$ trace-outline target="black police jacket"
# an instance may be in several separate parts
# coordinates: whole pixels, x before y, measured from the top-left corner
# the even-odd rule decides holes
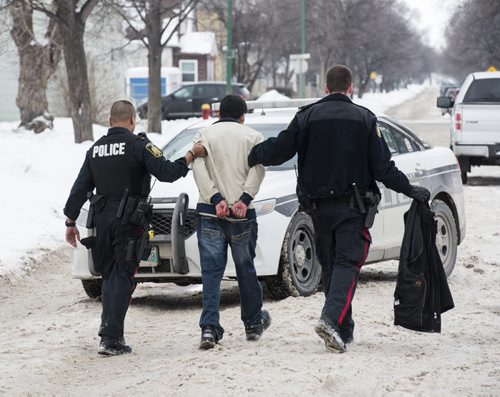
[[[95,189],[97,193],[111,199],[119,200],[123,195],[124,191],[128,187],[130,196],[145,197],[149,194],[151,174],[161,181],[166,182],[172,182],[186,175],[189,170],[187,166],[185,158],[178,159],[174,162],[169,161],[164,158],[161,150],[154,146],[144,133],[135,136],[128,129],[115,127],[108,130],[108,134],[102,137],[87,151],[84,162],[72,188],[64,209],[64,213],[68,218],[76,220],[84,203],[87,199],[87,194]]]
[[[441,332],[441,314],[453,308],[454,304],[440,257],[436,247],[436,237],[437,223],[434,218],[434,214],[430,209],[428,203],[423,204],[414,200],[404,216],[405,222],[405,231],[401,248],[396,288],[394,294],[394,324],[417,331],[430,332]]]
[[[369,190],[378,192],[375,180],[381,181],[386,187],[408,195],[410,188],[410,184],[406,176],[398,170],[391,158],[390,152],[377,127],[375,115],[367,109],[353,103],[346,95],[335,93],[327,96],[315,103],[299,110],[289,126],[276,137],[270,138],[254,147],[249,155],[248,160],[250,167],[256,164],[271,165],[278,165],[290,159],[298,152],[298,179],[297,194],[301,197],[311,199],[334,198],[352,194],[352,184],[355,183],[361,192]]]

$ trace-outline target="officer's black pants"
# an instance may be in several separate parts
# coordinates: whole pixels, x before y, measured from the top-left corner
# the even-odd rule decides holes
[[[355,209],[350,208],[349,201],[319,201],[316,208],[311,214],[315,230],[315,240],[319,260],[322,266],[322,281],[325,293],[325,302],[320,319],[332,325],[337,325],[345,329],[353,329],[351,304],[356,288],[360,270],[366,259],[371,241],[369,231],[363,226],[364,216]]]
[[[136,260],[126,261],[127,244],[131,239],[137,241],[140,231],[137,226],[123,225],[116,217],[117,207],[104,207],[95,217],[96,241],[92,253],[95,269],[102,274],[102,308],[101,325],[99,331],[99,336],[105,336],[115,338],[123,337],[124,327],[124,319],[130,303],[132,294],[135,287],[134,277],[138,264]]]

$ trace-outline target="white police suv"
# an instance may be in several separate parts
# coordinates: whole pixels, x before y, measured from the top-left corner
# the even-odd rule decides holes
[[[307,296],[316,292],[321,279],[321,269],[316,257],[313,225],[308,215],[298,211],[298,203],[295,193],[296,179],[295,158],[279,166],[268,167],[265,178],[258,194],[253,202],[257,212],[259,228],[255,264],[259,278],[265,282],[271,295],[277,298],[302,295]],[[455,264],[458,246],[465,236],[464,196],[460,170],[455,156],[450,149],[442,147],[432,147],[420,139],[407,128],[391,118],[379,114],[378,126],[391,152],[397,167],[407,175],[411,183],[426,187],[431,193],[431,207],[435,213],[438,227],[436,243],[447,275],[451,273]],[[191,172],[190,172],[186,177],[171,184],[156,184],[152,192],[154,207],[152,225],[155,235],[151,241],[153,250],[148,260],[141,263],[135,279],[139,282],[171,282],[181,285],[201,283],[201,270],[197,242],[195,209],[199,194]],[[382,196],[375,222],[370,230],[373,240],[366,263],[372,263],[398,258],[404,230],[403,215],[412,200],[379,184]],[[290,100],[281,102],[247,102],[248,108],[255,110],[247,115],[245,124],[261,132],[265,138],[275,136],[288,125],[298,108],[314,100]],[[99,297],[101,280],[94,270],[90,252],[80,245],[74,252],[72,260],[72,274],[74,278],[81,279],[86,293],[91,297]],[[197,122],[174,137],[163,149],[165,158],[175,159],[185,154],[192,144],[193,138],[198,129],[210,125],[215,119],[210,119]],[[236,280],[236,270],[229,254],[225,279]],[[84,209],[77,223],[85,226],[87,213]],[[83,227],[81,231],[82,238],[94,232]]]

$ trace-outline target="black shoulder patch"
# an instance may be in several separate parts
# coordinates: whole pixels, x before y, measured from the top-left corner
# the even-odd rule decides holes
[[[143,140],[148,139],[146,133],[142,132],[138,133],[138,136],[140,140]]]

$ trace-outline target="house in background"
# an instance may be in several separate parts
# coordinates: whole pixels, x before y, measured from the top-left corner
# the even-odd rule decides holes
[[[221,81],[226,81],[226,55],[227,33],[226,27],[219,19],[216,13],[207,11],[205,7],[199,6],[196,11],[196,30],[200,32],[207,31],[213,32],[214,35],[215,45],[217,49],[217,54],[214,60],[214,80]]]
[[[215,60],[218,54],[215,34],[212,32],[187,32],[179,39],[179,47],[173,49],[173,67],[179,67],[181,74],[182,83],[210,80],[211,81],[215,80]]]
[[[161,95],[164,96],[169,94],[186,83],[201,81],[213,81],[215,76],[215,70],[214,63],[217,56],[217,48],[215,40],[215,34],[212,32],[186,32],[179,39],[175,35],[175,40],[171,40],[168,47],[163,50],[169,53],[167,64],[174,64],[171,66],[166,66],[162,67],[161,76]],[[141,104],[147,100],[148,92],[148,66],[136,66],[127,68],[126,77],[126,91],[127,97],[131,98],[136,106]],[[163,60],[163,66],[167,63]]]

